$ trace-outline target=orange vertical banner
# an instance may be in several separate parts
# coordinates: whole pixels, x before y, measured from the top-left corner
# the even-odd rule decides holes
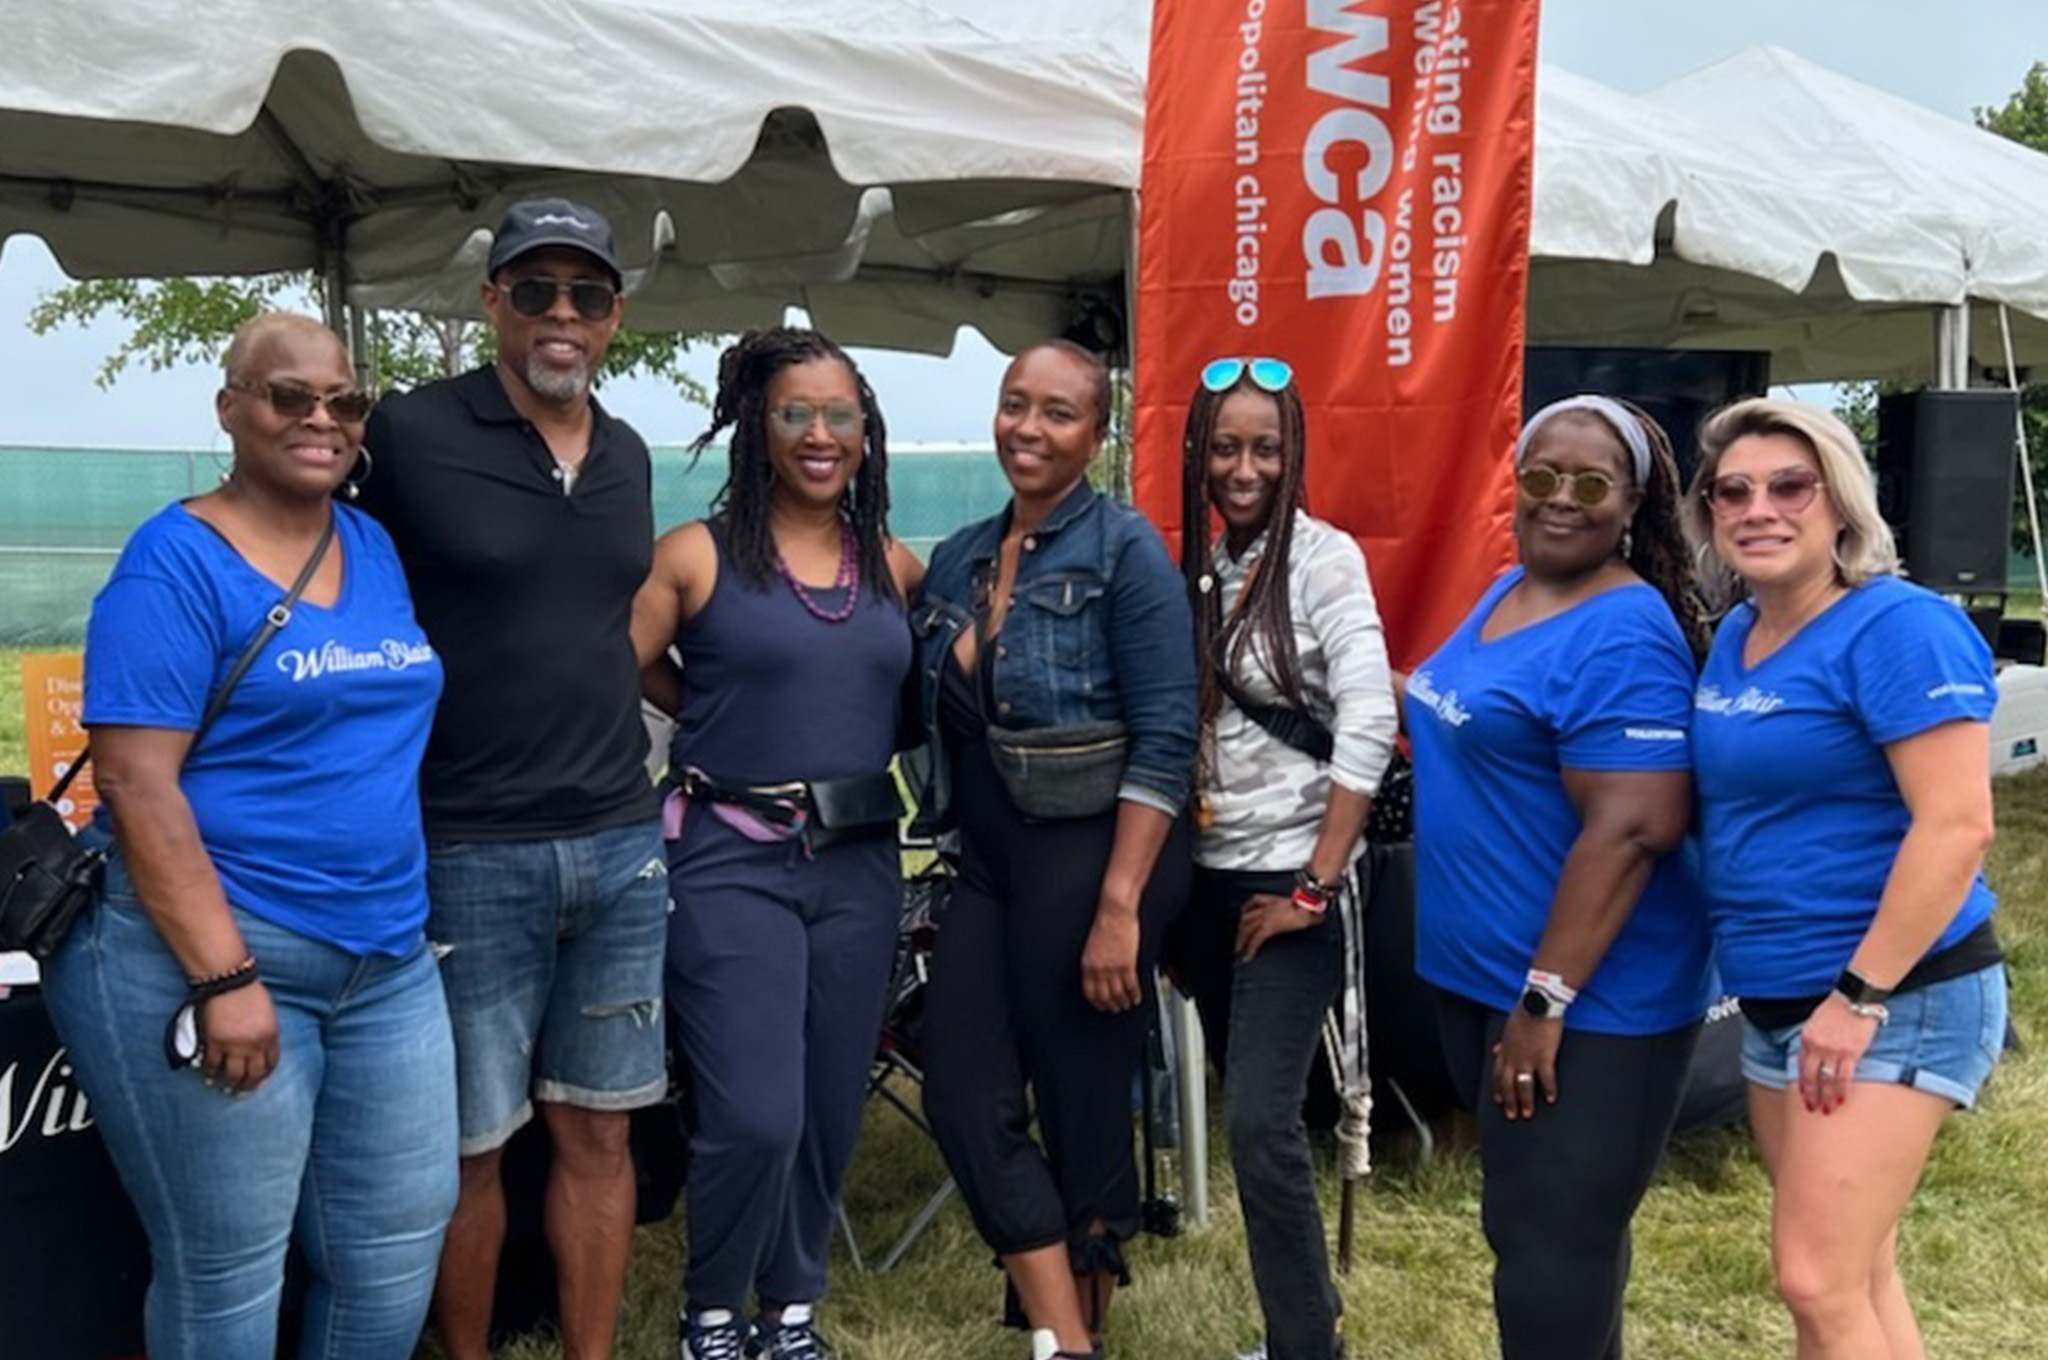
[[[1512,561],[1510,459],[1519,416],[1533,149],[1537,0],[1157,0],[1154,11],[1140,214],[1136,364],[1136,502],[1166,531],[1179,531],[1181,430],[1201,364],[1220,355],[1270,355],[1290,362],[1307,409],[1309,509],[1357,536],[1369,556],[1395,665],[1410,668],[1455,628],[1487,582]]]
[[[46,796],[66,769],[85,750],[87,735],[81,721],[83,701],[82,658],[78,653],[28,653],[21,657],[21,681],[31,789],[38,796]],[[58,809],[74,829],[82,828],[90,819],[98,801],[89,765],[70,786]]]

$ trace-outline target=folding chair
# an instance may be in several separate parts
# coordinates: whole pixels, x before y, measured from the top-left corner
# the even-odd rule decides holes
[[[871,1068],[868,1090],[870,1098],[879,1098],[931,1139],[933,1133],[920,1108],[892,1084],[899,1077],[920,1088],[923,1081],[918,1035],[922,1020],[929,963],[939,924],[952,891],[954,872],[944,855],[934,849],[930,862],[906,880],[884,1023]],[[879,1261],[870,1268],[864,1258],[854,1229],[842,1203],[839,1213],[840,1227],[855,1269],[880,1274],[894,1268],[956,1192],[956,1184],[949,1175],[927,1200]],[[906,842],[907,851],[927,848]]]

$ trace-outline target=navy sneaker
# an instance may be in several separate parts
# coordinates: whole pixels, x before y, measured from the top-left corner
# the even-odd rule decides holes
[[[756,1324],[752,1353],[759,1360],[835,1360],[836,1352],[823,1338],[810,1318],[805,1316],[799,1320],[772,1322],[763,1319]]]
[[[746,1360],[750,1353],[748,1327],[732,1313],[724,1310],[708,1310],[685,1320],[678,1351],[679,1360]]]

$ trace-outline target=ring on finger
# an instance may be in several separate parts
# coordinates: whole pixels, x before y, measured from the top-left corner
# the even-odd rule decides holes
[[[1535,1079],[1533,1073],[1529,1072],[1519,1072],[1515,1074],[1514,1080],[1518,1084],[1533,1084]]]
[[[1837,1068],[1831,1064],[1821,1064],[1816,1071],[1820,1080],[1833,1080],[1837,1074]]]

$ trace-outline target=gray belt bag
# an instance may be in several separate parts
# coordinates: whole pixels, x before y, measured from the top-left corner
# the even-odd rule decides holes
[[[1127,761],[1127,740],[1123,723],[1112,721],[1020,730],[989,726],[986,736],[994,765],[1014,805],[1028,818],[1054,820],[1100,815],[1114,808]]]

